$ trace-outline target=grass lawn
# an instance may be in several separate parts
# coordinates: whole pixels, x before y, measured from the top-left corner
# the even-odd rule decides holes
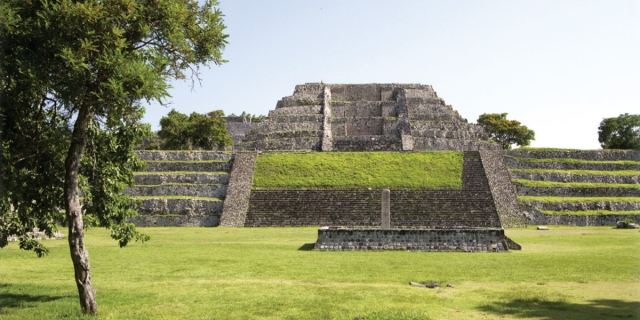
[[[134,243],[121,250],[105,229],[92,229],[87,232],[86,241],[90,253],[93,281],[97,291],[100,314],[96,319],[356,319],[479,319],[496,318],[519,319],[608,319],[613,318],[636,319],[640,316],[640,235],[637,230],[619,230],[608,227],[553,227],[547,232],[532,229],[507,229],[506,233],[525,249],[508,253],[338,252],[318,252],[309,250],[317,235],[316,228],[144,228],[144,232],[152,236],[152,240],[144,244]],[[48,257],[39,259],[33,253],[19,250],[16,242],[0,250],[0,319],[44,319],[81,318],[67,241],[45,241],[51,252]],[[426,289],[408,286],[409,281],[433,281],[453,284],[455,288]]]
[[[254,173],[253,188],[416,188],[461,188],[462,182],[463,152],[441,152],[352,152],[288,154],[262,154],[258,156]]]
[[[564,174],[587,175],[596,175],[619,176],[640,176],[640,171],[628,170],[609,171],[593,170],[566,170],[544,169],[509,169],[509,171],[514,173],[518,172],[539,173],[555,173]]]
[[[504,157],[509,157],[515,159],[520,162],[541,163],[545,162],[568,163],[596,164],[621,164],[636,165],[640,165],[640,161],[626,160],[587,160],[568,158],[539,158],[541,159],[533,158],[523,158],[508,156]]]
[[[574,203],[578,202],[593,203],[604,201],[621,202],[640,202],[640,197],[571,197],[549,196],[518,196],[518,200],[525,201],[536,201],[557,203],[558,202],[565,202]]]

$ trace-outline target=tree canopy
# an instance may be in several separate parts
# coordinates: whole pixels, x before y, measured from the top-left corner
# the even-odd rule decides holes
[[[68,226],[68,238],[82,310],[87,313],[97,313],[98,309],[91,278],[89,259],[84,242],[84,228],[93,225],[110,228],[112,236],[122,246],[133,240],[147,240],[125,218],[135,214],[132,199],[122,194],[122,190],[133,183],[132,172],[145,165],[133,154],[133,147],[150,132],[149,126],[139,123],[144,111],[141,102],[155,100],[161,103],[168,97],[169,79],[197,78],[198,66],[210,63],[223,64],[222,51],[227,43],[222,13],[217,9],[215,1],[205,0],[201,5],[195,0],[3,0],[0,4],[0,247],[7,246],[6,237],[11,234],[20,235],[20,246],[41,256],[47,253],[46,247],[26,234],[36,227],[51,236],[61,221]]]
[[[495,114],[483,114],[478,118],[477,122],[488,134],[490,139],[499,143],[503,149],[508,150],[515,144],[519,146],[528,146],[532,140],[535,140],[535,135],[534,131],[529,129],[516,120],[507,120],[507,113]]]
[[[206,114],[201,114],[194,112],[188,116],[173,109],[166,115],[160,119],[161,130],[157,133],[161,140],[160,145],[163,150],[179,150],[197,148],[207,150],[222,149],[233,143],[233,142],[227,131],[223,111],[219,110],[213,111]]]
[[[640,149],[640,115],[626,113],[614,118],[606,118],[601,121],[598,130],[598,139],[603,149]]]

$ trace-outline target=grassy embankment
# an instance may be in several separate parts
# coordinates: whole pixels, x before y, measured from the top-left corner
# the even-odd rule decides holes
[[[546,163],[551,162],[560,163],[583,164],[612,164],[635,165],[640,165],[640,161],[626,160],[586,160],[570,158],[523,158],[508,156],[506,156],[514,159],[520,162],[537,163]]]
[[[50,256],[39,259],[33,253],[20,250],[15,242],[0,251],[0,318],[5,319],[305,319],[507,319],[533,318],[538,319],[637,319],[640,315],[640,235],[637,230],[618,230],[607,227],[553,227],[548,232],[529,229],[507,229],[506,234],[523,246],[523,250],[506,253],[338,252],[309,251],[317,235],[315,228],[147,228],[142,230],[153,238],[145,244],[133,243],[121,250],[105,229],[90,229],[85,236],[91,258],[92,274],[101,314],[94,318],[81,316],[67,242],[63,240],[44,242],[51,250]],[[455,288],[426,289],[408,286],[409,281],[451,283]]]
[[[617,202],[640,202],[640,197],[573,197],[539,196],[519,196],[518,199],[524,201],[537,201],[554,203],[563,202],[574,203],[578,202],[593,203],[606,201]]]
[[[462,178],[463,152],[419,152],[411,153],[389,152],[345,152],[341,153],[276,154],[262,154],[258,156],[254,173],[253,188],[387,188],[460,188],[462,184]]]
[[[516,179],[512,179],[513,182],[519,183],[525,186],[532,187],[557,188],[623,188],[640,189],[640,184],[622,184],[600,183],[576,182],[564,182],[542,181],[536,180]]]
[[[546,169],[511,169],[508,171],[515,173],[519,172],[536,173],[548,173],[561,174],[584,175],[595,175],[618,176],[635,176],[640,175],[640,171],[628,170],[611,171],[591,170],[568,170]]]

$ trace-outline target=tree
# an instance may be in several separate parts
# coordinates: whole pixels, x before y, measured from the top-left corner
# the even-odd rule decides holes
[[[60,220],[68,226],[68,239],[81,306],[85,313],[94,314],[98,312],[95,291],[92,285],[88,252],[84,242],[84,229],[91,224],[111,229],[112,238],[118,240],[121,247],[133,240],[148,240],[125,219],[136,212],[132,209],[133,201],[120,192],[133,182],[131,173],[144,165],[133,153],[133,147],[150,132],[149,127],[139,123],[144,110],[139,102],[155,100],[162,103],[167,96],[168,79],[186,79],[186,72],[190,72],[192,81],[198,78],[198,67],[209,63],[222,64],[221,52],[227,43],[222,17],[215,1],[207,0],[200,6],[196,0],[3,0],[0,4],[0,246],[7,246],[7,235],[19,234],[21,248],[35,251],[39,257],[48,253],[46,247],[26,234],[36,226],[51,236]]]
[[[598,139],[603,149],[640,149],[640,115],[631,115],[626,113],[614,118],[605,118],[602,120],[598,129]]]
[[[160,120],[161,129],[157,134],[162,140],[161,147],[165,150],[178,150],[197,148],[206,150],[221,149],[233,143],[226,129],[226,121],[222,118],[225,114],[220,110],[213,111],[204,115],[194,112],[189,117],[172,109],[167,115]]]
[[[498,142],[504,150],[509,150],[513,144],[517,144],[519,146],[528,146],[531,140],[535,140],[535,135],[534,131],[529,129],[516,120],[507,120],[507,113],[503,113],[501,114],[481,114],[477,121],[480,126],[484,128],[491,140]]]

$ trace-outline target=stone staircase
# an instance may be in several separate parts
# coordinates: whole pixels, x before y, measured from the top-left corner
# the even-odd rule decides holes
[[[145,170],[134,174],[136,184],[124,192],[142,201],[137,207],[139,215],[129,219],[138,226],[219,226],[224,199],[226,195],[233,155],[227,153],[200,151],[137,151],[140,158],[148,163]]]
[[[640,221],[640,151],[576,151],[515,150],[505,152],[505,159],[522,208],[526,212],[529,223],[536,224],[599,225],[615,225],[617,221],[629,218],[635,221]]]
[[[253,189],[251,193],[244,226],[258,227],[263,226],[379,226],[381,217],[381,190],[355,189],[283,189],[267,190]],[[391,223],[393,227],[470,228],[500,227],[501,225],[479,152],[470,151],[464,153],[464,160],[462,176],[462,188],[458,189],[445,188],[416,190],[398,189],[391,189]]]

